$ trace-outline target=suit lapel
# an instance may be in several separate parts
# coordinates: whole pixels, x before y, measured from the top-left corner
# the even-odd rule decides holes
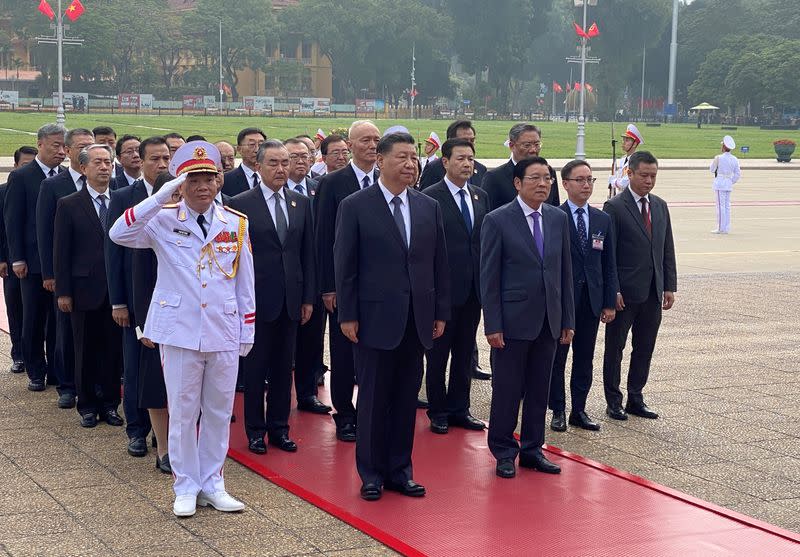
[[[512,211],[512,220],[518,231],[522,236],[524,242],[529,248],[532,253],[537,260],[541,261],[541,257],[535,244],[531,230],[526,217],[519,203],[515,200]]]
[[[482,199],[474,191],[474,186],[468,185],[468,190],[470,197],[471,195],[473,210],[473,221],[472,234],[477,235],[484,218],[488,211],[488,207],[484,204]]]
[[[396,224],[391,210],[386,202],[383,192],[376,184],[376,187],[370,189],[370,194],[373,195],[376,204],[382,206],[377,212],[378,218],[383,222],[385,226],[405,253],[409,252]],[[413,227],[414,225],[414,218],[411,219],[412,240],[415,236]],[[411,216],[411,197],[409,194],[409,213]]]
[[[464,221],[461,211],[446,182],[442,181],[441,183],[443,187],[442,191],[445,198],[443,205],[443,211],[449,211],[451,218],[456,219],[461,225],[465,233],[467,232],[466,224]],[[468,184],[463,187],[467,188]],[[469,193],[469,189],[465,190]]]
[[[256,214],[263,215],[263,221],[271,236],[277,246],[281,246],[277,233],[275,224],[268,207],[263,191],[259,188],[256,193],[252,194],[256,197],[255,202],[259,208]]]
[[[80,192],[80,196],[79,197],[81,206],[86,214],[87,217],[92,224],[93,229],[98,233],[101,238],[105,237],[104,231],[98,215],[95,209],[95,202],[92,198],[87,188],[83,188]]]
[[[299,193],[288,190],[288,188],[284,188],[285,199],[288,216],[287,236],[297,229],[300,216],[300,210],[296,198],[302,197]]]
[[[649,237],[645,228],[641,212],[638,205],[634,199],[632,193],[627,190],[623,192],[624,197],[623,198],[626,205],[633,219],[637,224],[643,235],[649,239]],[[652,208],[651,210],[651,224],[652,222]]]

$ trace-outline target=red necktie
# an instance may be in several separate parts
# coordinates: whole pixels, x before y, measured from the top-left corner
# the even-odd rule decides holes
[[[649,208],[648,207],[648,203],[647,198],[643,197],[640,199],[642,208],[641,209],[642,217],[645,228],[648,234],[648,236],[652,236],[652,227]]]

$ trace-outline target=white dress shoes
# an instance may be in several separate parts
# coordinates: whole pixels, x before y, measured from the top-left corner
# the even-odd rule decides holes
[[[209,494],[202,491],[198,495],[197,500],[197,504],[204,507],[209,505],[219,511],[226,512],[235,512],[243,510],[245,506],[242,502],[234,498],[225,491],[221,491]]]
[[[182,495],[176,496],[173,506],[173,513],[179,517],[189,517],[194,515],[196,511],[197,495]]]

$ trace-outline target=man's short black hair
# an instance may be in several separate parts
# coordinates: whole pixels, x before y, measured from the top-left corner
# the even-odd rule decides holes
[[[35,156],[38,155],[38,150],[36,147],[28,146],[22,146],[14,152],[14,162],[15,166],[18,165],[22,155],[31,155]]]
[[[462,138],[452,138],[445,141],[441,148],[442,156],[444,158],[448,158],[448,159],[452,156],[452,152],[455,147],[469,147],[475,155],[475,150],[474,146],[472,142],[466,139]]]
[[[167,145],[166,140],[166,136],[155,136],[147,138],[140,143],[139,150],[139,156],[143,161],[145,157],[146,147],[152,145]]]
[[[549,169],[549,164],[546,159],[539,157],[530,157],[522,160],[517,163],[514,168],[514,178],[519,178],[521,181],[527,173],[528,167],[535,164],[544,166]]]
[[[637,151],[630,156],[628,165],[631,171],[636,171],[641,164],[654,164],[658,165],[658,161],[654,155],[648,151]]]
[[[401,132],[387,134],[381,138],[376,149],[377,154],[382,155],[388,154],[396,144],[408,144],[415,145],[415,140],[409,133]]]
[[[583,160],[576,159],[571,161],[564,165],[560,172],[562,180],[570,178],[573,170],[580,166],[587,166],[591,171],[591,166],[587,161]]]
[[[141,142],[140,138],[134,135],[126,134],[119,139],[116,144],[116,154],[118,158],[120,156],[124,145],[127,141],[134,140]]]
[[[113,128],[106,126],[97,126],[91,130],[93,135],[96,137],[98,135],[112,135],[116,139],[117,135]]]
[[[179,133],[177,132],[171,132],[169,133],[164,135],[163,138],[166,142],[166,140],[171,138],[184,140],[185,141],[184,137]]]
[[[320,144],[319,150],[322,155],[327,155],[329,144],[337,142],[346,142],[343,136],[336,134],[330,134],[323,139]]]
[[[201,135],[191,135],[185,139],[186,142],[197,141],[206,141],[205,137]]]
[[[469,129],[476,133],[471,121],[467,120],[456,120],[449,125],[446,131],[446,138],[449,139],[455,138],[458,130],[461,129]]]
[[[260,128],[254,127],[248,127],[243,129],[238,133],[237,138],[237,145],[241,145],[243,140],[247,135],[256,134],[260,134],[265,141],[267,138],[266,134]]]

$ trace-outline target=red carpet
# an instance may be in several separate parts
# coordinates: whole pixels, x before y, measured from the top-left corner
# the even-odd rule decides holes
[[[265,456],[249,453],[241,419],[233,424],[229,456],[252,470],[400,552],[410,556],[498,556],[704,555],[800,555],[800,536],[606,466],[550,447],[548,456],[563,468],[560,477],[520,469],[516,479],[504,480],[494,476],[495,461],[487,449],[485,434],[456,429],[443,436],[430,433],[426,414],[419,410],[414,453],[414,478],[429,489],[426,497],[414,500],[388,491],[379,502],[365,502],[359,498],[360,483],[355,469],[354,444],[337,443],[332,419],[294,411],[290,419],[292,438],[298,442],[299,452],[290,454],[271,448]],[[242,417],[241,396],[236,399],[237,416]]]

